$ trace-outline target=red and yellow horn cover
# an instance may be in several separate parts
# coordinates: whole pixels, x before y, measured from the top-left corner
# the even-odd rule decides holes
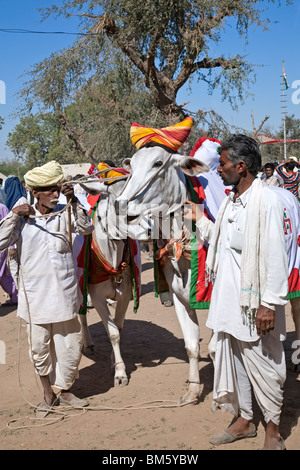
[[[193,123],[193,117],[188,117],[181,122],[172,126],[160,129],[152,128],[143,126],[136,123],[136,122],[132,124],[130,132],[131,141],[136,148],[139,149],[147,144],[152,143],[156,143],[164,146],[175,152],[181,147],[188,137],[190,133]]]

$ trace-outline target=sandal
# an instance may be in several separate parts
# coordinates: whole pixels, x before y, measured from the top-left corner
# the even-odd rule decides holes
[[[223,430],[217,433],[210,438],[209,442],[214,445],[218,445],[235,442],[235,441],[247,438],[256,437],[257,433],[255,425],[252,422],[252,430],[248,433],[247,434],[233,435],[227,430]]]
[[[59,399],[56,397],[52,403],[51,405],[48,405],[45,400],[41,403],[39,404],[35,410],[35,415],[37,419],[42,419],[46,417],[47,415],[53,411],[52,408],[59,405]]]

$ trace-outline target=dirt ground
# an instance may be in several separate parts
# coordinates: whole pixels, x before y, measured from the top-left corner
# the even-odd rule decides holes
[[[143,253],[142,294],[139,311],[134,315],[131,302],[128,310],[122,337],[122,350],[130,380],[128,386],[114,388],[110,363],[111,347],[99,316],[93,308],[87,315],[95,345],[95,353],[92,357],[83,356],[80,366],[80,375],[73,389],[78,396],[88,399],[90,406],[84,410],[69,410],[63,407],[62,412],[42,421],[34,420],[34,407],[42,400],[42,389],[34,373],[28,354],[26,330],[17,317],[15,308],[0,306],[0,346],[2,350],[0,357],[1,407],[0,414],[0,450],[42,450],[171,451],[179,453],[204,450],[255,450],[263,447],[264,429],[261,412],[255,407],[255,422],[258,427],[257,437],[217,447],[212,446],[209,442],[210,435],[228,426],[232,417],[227,413],[211,412],[213,372],[212,363],[207,354],[207,348],[210,332],[205,325],[207,311],[198,311],[201,339],[201,358],[199,364],[202,389],[200,403],[195,405],[178,406],[178,399],[186,392],[188,371],[188,364],[180,327],[173,307],[165,308],[154,295],[153,263]],[[288,450],[300,450],[300,383],[295,372],[289,371],[285,387],[285,402],[282,415],[281,430]],[[285,345],[287,359],[291,357],[294,328],[288,305],[287,310],[287,338]],[[6,294],[0,291],[0,302],[5,300]]]

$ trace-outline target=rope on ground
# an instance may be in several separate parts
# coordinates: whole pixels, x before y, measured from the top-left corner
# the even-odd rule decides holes
[[[76,417],[89,411],[126,411],[150,409],[169,408],[179,408],[198,402],[195,400],[184,403],[180,403],[170,400],[156,400],[152,401],[148,401],[122,407],[93,406],[81,407],[74,407],[70,405],[63,405],[62,409],[58,410],[53,407],[49,409],[49,413],[59,415],[55,417],[49,417],[39,418],[27,416],[23,418],[12,419],[7,422],[7,427],[11,430],[18,430],[46,426],[58,423],[64,419]],[[34,421],[38,421],[38,423],[29,425],[29,424],[16,425],[15,423],[26,420]],[[78,410],[81,412],[74,414],[69,414],[66,412],[71,410]],[[38,411],[39,407],[31,404],[26,400],[25,401]],[[156,403],[160,403],[160,405],[153,405]]]

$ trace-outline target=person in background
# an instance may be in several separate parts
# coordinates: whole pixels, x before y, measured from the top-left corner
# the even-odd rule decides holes
[[[9,269],[7,264],[8,248],[0,252],[0,285],[5,292],[10,296],[10,299],[1,306],[12,306],[17,305],[18,301],[17,288]],[[0,203],[0,221],[5,218],[9,211],[4,204]]]
[[[265,164],[264,169],[264,173],[262,176],[262,181],[264,185],[270,185],[278,187],[280,187],[280,183],[278,179],[274,174],[275,169],[275,165],[272,163],[269,162]]]
[[[300,201],[298,192],[299,192],[300,171],[297,163],[293,158],[290,158],[285,160],[276,167],[277,172],[284,182],[284,188],[288,190],[293,193],[296,198]]]
[[[3,180],[4,179],[0,178],[0,203],[5,204],[6,200],[6,196],[3,184]]]
[[[6,205],[9,211],[18,206],[24,204],[28,203],[27,193],[25,188],[17,176],[11,176],[6,179],[4,189],[5,187],[6,199]],[[19,262],[17,254],[16,246],[14,245],[8,249],[8,256],[7,261],[9,268],[11,274],[18,289],[19,281]]]

